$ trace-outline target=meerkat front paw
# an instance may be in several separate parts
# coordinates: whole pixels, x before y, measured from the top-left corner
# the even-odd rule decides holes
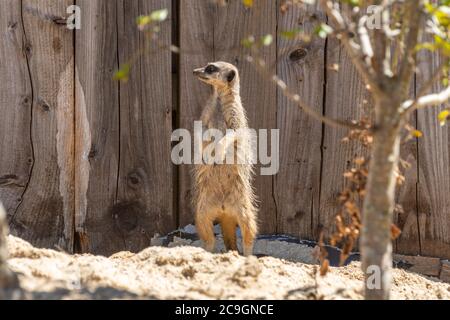
[[[226,151],[226,146],[221,142],[219,142],[216,147],[215,150],[215,160],[214,160],[216,164],[221,164],[225,163]]]

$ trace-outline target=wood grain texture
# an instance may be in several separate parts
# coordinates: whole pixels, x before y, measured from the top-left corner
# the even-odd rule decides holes
[[[371,113],[372,105],[369,99],[370,95],[367,91],[361,78],[344,49],[336,39],[329,39],[327,46],[327,71],[324,114],[330,117],[347,121],[358,120]],[[320,208],[317,213],[319,222],[324,228],[326,237],[335,230],[335,216],[340,209],[338,201],[338,197],[346,185],[343,174],[354,165],[353,161],[354,157],[367,156],[367,152],[358,141],[343,142],[342,139],[349,133],[348,129],[325,126],[322,149],[323,155],[321,181]],[[338,72],[333,68],[338,64]]]
[[[77,113],[80,120],[77,124],[78,133],[89,131],[84,143],[77,144],[77,155],[88,150],[89,166],[78,183],[77,202],[79,206],[76,218],[77,234],[82,252],[91,251],[107,255],[121,250],[138,251],[148,246],[154,233],[167,233],[175,228],[175,216],[173,210],[173,187],[172,183],[173,168],[170,157],[171,146],[170,137],[172,130],[172,96],[171,53],[167,50],[155,50],[144,34],[138,31],[135,23],[136,17],[163,8],[170,10],[171,0],[153,1],[81,1],[83,27],[77,38],[77,68],[80,90],[77,90]],[[113,82],[113,75],[119,66],[129,62],[139,51],[143,54],[132,62],[129,82]],[[162,23],[157,46],[167,46],[171,43],[171,22]],[[83,109],[87,119],[83,122]],[[84,163],[81,156],[80,167]]]
[[[404,269],[408,270],[408,271],[435,277],[439,277],[441,269],[441,262],[439,258],[435,258],[419,256],[409,256],[397,254],[393,254],[393,261],[398,264]]]
[[[448,126],[440,127],[438,123],[437,116],[444,106],[430,108],[418,111],[418,129],[423,132],[423,136],[419,139],[418,150],[419,168],[418,197],[418,216],[421,250],[421,254],[427,256],[438,256],[442,258],[450,258],[450,196],[450,161],[450,130]],[[416,83],[419,89],[430,78],[436,68],[440,65],[441,57],[437,54],[423,51],[419,56],[419,65]],[[432,89],[433,92],[438,92],[443,89],[442,83],[436,82]]]
[[[82,28],[76,32],[76,57],[77,87],[76,108],[78,113],[85,109],[86,118],[84,122],[77,124],[77,128],[90,131],[90,138],[83,143],[91,143],[88,147],[80,145],[81,149],[88,150],[89,170],[84,173],[82,182],[88,186],[80,189],[81,193],[77,194],[77,200],[85,198],[85,203],[80,203],[81,211],[77,213],[75,222],[78,244],[77,252],[93,252],[107,255],[126,247],[120,232],[119,217],[113,210],[117,202],[118,187],[120,126],[119,119],[119,84],[113,80],[113,74],[118,68],[118,54],[117,5],[116,1],[90,0],[82,0],[77,2],[81,9],[82,15]]]
[[[200,118],[202,107],[207,99],[210,92],[206,86],[196,79],[193,75],[194,68],[201,67],[214,60],[214,37],[213,30],[215,22],[216,5],[209,1],[195,1],[181,0],[179,9],[180,11],[180,19],[179,23],[180,31],[180,49],[181,47],[179,80],[180,88],[179,97],[180,101],[179,110],[179,122],[180,128],[186,128],[193,134],[193,123]],[[194,222],[194,216],[193,207],[191,203],[192,195],[191,165],[184,164],[179,166],[179,186],[178,207],[179,221],[181,227]]]
[[[442,266],[439,278],[443,281],[449,283],[450,283],[450,261],[446,260],[448,261],[442,261]]]
[[[158,9],[165,8],[171,11],[171,0],[151,0],[121,1],[119,3],[118,17],[119,33],[119,62],[124,63],[142,49],[146,52],[133,64],[129,81],[120,85],[120,164],[118,182],[117,204],[114,210],[118,216],[118,225],[126,250],[137,251],[149,246],[151,237],[156,233],[165,234],[175,229],[176,223],[173,208],[173,187],[172,183],[173,166],[171,161],[172,105],[171,53],[168,49],[154,51],[154,46],[145,35],[136,28],[135,18],[140,15],[147,14]],[[158,45],[168,47],[171,43],[171,24],[168,20],[161,24],[161,29],[158,35]]]
[[[12,233],[21,237],[40,247],[58,247],[72,252],[73,244],[73,187],[74,164],[73,159],[74,142],[73,129],[73,62],[73,32],[54,22],[55,17],[64,17],[70,1],[49,1],[22,1],[21,10],[21,19],[23,35],[17,35],[17,40],[22,39],[22,50],[27,60],[28,75],[23,75],[31,84],[31,89],[25,89],[16,99],[28,100],[32,103],[21,107],[29,110],[30,129],[23,132],[31,132],[28,143],[24,146],[24,150],[32,149],[31,163],[32,167],[19,205],[9,218]],[[30,165],[29,160],[19,158],[14,161],[23,160]],[[19,70],[23,68],[23,61],[18,64]]]
[[[316,236],[318,219],[320,185],[322,124],[301,111],[297,105],[286,98],[279,89],[278,95],[277,122],[280,133],[280,172],[275,177],[274,191],[277,205],[277,224],[278,232],[291,234],[304,238],[311,239]],[[325,41],[318,38],[313,39],[310,43],[299,43],[299,41],[292,41],[278,37],[278,74],[290,87],[295,89],[305,103],[321,113],[323,108],[325,48]],[[300,28],[306,32],[312,32],[317,24],[317,19],[324,22],[326,17],[316,9],[309,7],[307,12],[302,8],[293,6],[285,13],[278,13],[278,30],[282,31]]]
[[[405,178],[405,182],[401,185],[397,186],[396,195],[396,201],[401,206],[402,210],[394,214],[394,222],[401,231],[400,236],[395,240],[394,251],[409,255],[420,255],[420,249],[419,232],[417,210],[417,183],[418,161],[418,154],[417,150],[418,142],[417,138],[408,139],[406,137],[401,145],[400,157],[409,164],[409,168],[399,167]],[[416,114],[413,114],[409,122],[414,129],[417,124],[417,119]],[[411,82],[411,99],[415,94],[415,85]],[[404,134],[405,138],[407,133]]]
[[[0,139],[0,199],[9,215],[13,215],[20,203],[22,195],[27,187],[33,162],[33,156],[30,127],[32,106],[32,92],[30,76],[28,70],[25,49],[27,43],[24,33],[22,21],[21,2],[12,0],[0,1],[0,59],[0,76],[1,80],[0,91],[0,135],[3,139]]]

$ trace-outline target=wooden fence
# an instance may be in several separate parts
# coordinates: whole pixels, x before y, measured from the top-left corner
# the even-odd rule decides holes
[[[281,0],[260,0],[252,10],[244,8],[240,0],[231,0],[223,8],[207,0],[77,0],[75,4],[81,8],[81,30],[68,30],[64,23],[67,8],[74,0],[1,0],[0,6],[0,198],[7,209],[12,233],[43,247],[59,247],[70,252],[93,252],[107,255],[120,250],[136,251],[148,246],[155,232],[163,234],[193,221],[188,166],[174,166],[170,160],[172,130],[179,127],[191,129],[208,94],[207,88],[192,77],[192,70],[214,60],[225,60],[236,64],[241,71],[243,101],[253,128],[280,128],[280,172],[273,176],[257,176],[255,184],[260,201],[260,228],[262,233],[285,233],[316,240],[319,225],[331,228],[337,208],[337,196],[344,186],[343,172],[350,167],[352,158],[361,151],[357,145],[341,143],[345,130],[327,127],[304,114],[274,86],[257,75],[253,67],[245,62],[241,39],[253,33],[257,37],[299,27],[311,31],[314,20],[326,21],[324,14],[313,10],[306,12],[294,8],[283,14],[278,9]],[[438,126],[437,109],[418,111],[411,123],[423,132],[423,137],[403,144],[402,157],[413,165],[406,173],[406,182],[398,193],[398,201],[405,209],[394,218],[403,232],[396,242],[397,252],[450,258],[450,130]],[[264,57],[274,70],[312,106],[327,115],[344,119],[358,119],[371,105],[361,80],[336,41],[319,39],[304,45],[276,37],[275,44],[265,49]],[[169,8],[170,18],[162,24],[159,39],[164,45],[177,44],[185,54],[178,56],[163,49],[141,56],[133,65],[128,83],[112,81],[115,70],[149,42],[135,26],[135,17],[162,8]],[[421,58],[420,70],[412,87],[412,94],[429,76],[440,58],[425,53]],[[339,63],[339,72],[329,67]]]

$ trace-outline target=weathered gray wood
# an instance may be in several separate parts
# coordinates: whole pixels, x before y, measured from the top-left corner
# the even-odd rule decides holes
[[[107,255],[125,247],[119,227],[120,221],[119,216],[113,208],[117,204],[119,161],[119,141],[120,137],[119,108],[119,84],[113,80],[113,76],[118,67],[117,1],[89,0],[82,0],[77,2],[81,9],[82,15],[82,28],[76,32],[76,108],[78,117],[77,132],[85,132],[85,136],[77,145],[78,165],[84,168],[77,184],[77,202],[79,207],[75,217],[75,225],[78,244],[77,251],[86,252],[93,252]],[[80,153],[84,153],[84,158],[79,158]]]
[[[349,120],[358,120],[365,116],[371,116],[372,108],[372,101],[369,93],[366,89],[361,78],[343,49],[338,47],[338,43],[334,40],[329,40],[327,62],[327,82],[325,114],[331,117]],[[360,142],[354,141],[343,143],[342,139],[348,134],[348,130],[340,128],[331,128],[325,125],[324,130],[322,174],[320,209],[318,213],[320,223],[325,227],[327,236],[334,230],[335,216],[339,209],[338,202],[338,196],[346,184],[342,174],[354,166],[353,159],[359,156],[368,156],[367,150],[361,146]],[[410,163],[411,167],[409,170],[404,170],[405,182],[402,186],[398,187],[397,196],[397,203],[403,207],[404,213],[397,214],[394,221],[402,231],[402,234],[396,242],[396,248],[406,254],[419,254],[419,243],[417,235],[416,202],[417,142],[415,138],[402,145],[401,157]],[[415,126],[415,117],[413,117],[410,125]],[[339,65],[339,71],[334,70],[334,65]]]
[[[171,51],[149,49],[150,53],[145,50],[151,43],[137,28],[135,22],[137,16],[164,8],[170,10],[171,0],[153,1],[143,0],[131,2],[120,0],[116,1],[84,1],[80,3],[84,24],[77,37],[77,69],[79,81],[77,92],[77,136],[82,138],[82,143],[77,143],[77,163],[81,174],[77,184],[77,202],[76,229],[80,245],[79,251],[92,251],[106,255],[121,250],[139,251],[147,246],[155,232],[166,233],[175,228],[175,217],[173,211],[172,163],[170,157],[172,124]],[[133,61],[129,82],[119,83],[112,80],[115,70],[142,51],[143,55]],[[171,42],[171,22],[162,23],[157,46],[168,46]],[[88,159],[81,156],[89,153]]]
[[[30,241],[35,245],[43,247],[53,247],[58,246],[71,252],[73,247],[73,177],[74,173],[73,152],[74,145],[73,132],[73,32],[54,21],[66,15],[66,8],[72,3],[68,1],[48,1],[22,1],[21,17],[11,17],[11,22],[23,23],[23,30],[19,26],[15,31],[10,29],[10,35],[17,40],[16,50],[24,52],[27,60],[28,74],[23,73],[23,61],[18,61],[19,75],[31,83],[31,88],[20,85],[11,91],[18,94],[12,107],[19,103],[19,110],[24,109],[31,113],[27,117],[31,125],[26,131],[29,136],[27,143],[18,135],[20,141],[24,141],[23,150],[32,149],[32,155],[26,160],[21,156],[13,161],[24,161],[32,165],[27,179],[23,181],[23,171],[19,173],[25,186],[22,197],[15,211],[10,213],[9,219],[12,233]],[[20,111],[18,119],[22,118]]]
[[[401,267],[411,272],[415,272],[421,274],[429,276],[438,277],[440,273],[441,269],[441,262],[439,258],[426,257],[422,256],[409,256],[397,254],[393,254],[393,261],[402,265]]]
[[[327,46],[327,71],[324,114],[331,117],[348,121],[359,120],[371,112],[372,104],[369,99],[370,95],[367,91],[362,80],[347,54],[337,40],[329,39]],[[354,166],[354,157],[367,156],[367,152],[358,141],[350,141],[343,144],[342,139],[349,133],[348,129],[324,126],[324,133],[322,149],[323,155],[321,181],[320,207],[317,213],[319,223],[324,226],[325,235],[330,235],[335,229],[335,217],[339,209],[338,197],[346,185],[343,174]],[[339,66],[336,72],[335,66]]]
[[[394,222],[401,231],[401,234],[395,242],[394,250],[403,254],[412,255],[420,255],[420,247],[418,223],[417,212],[417,172],[418,168],[417,143],[417,138],[412,138],[402,143],[400,157],[409,164],[410,168],[402,168],[400,165],[400,169],[406,179],[402,185],[397,187],[396,198],[397,203],[401,205],[403,211],[397,212],[394,216]],[[412,127],[416,127],[416,123],[417,119],[416,114],[413,114],[409,122]],[[413,98],[415,89],[414,82],[411,85],[411,98]]]
[[[446,260],[448,261],[442,261],[442,266],[439,278],[443,281],[449,283],[450,283],[450,261]]]
[[[421,254],[429,256],[438,256],[442,258],[450,258],[450,196],[450,164],[450,130],[448,126],[440,127],[438,123],[437,116],[444,106],[418,111],[418,127],[423,133],[423,137],[419,139],[418,149],[419,153],[418,211],[419,215],[419,227],[421,250]],[[441,60],[438,54],[422,51],[419,56],[419,70],[416,83],[419,92],[421,87],[431,76]],[[443,89],[442,84],[438,82],[433,87],[433,93]]]
[[[276,87],[269,81],[261,77],[252,65],[245,60],[246,51],[241,45],[241,40],[250,35],[254,35],[257,40],[266,34],[276,35],[277,15],[278,8],[275,1],[267,0],[259,0],[252,9],[245,9],[241,1],[237,0],[227,1],[227,6],[218,6],[216,20],[214,27],[214,59],[225,61],[235,64],[239,68],[241,83],[241,97],[248,116],[250,128],[259,129],[272,129],[277,127],[276,115],[277,95]],[[259,202],[258,223],[260,233],[276,233],[276,210],[273,185],[274,176],[262,176],[257,165],[254,185]],[[262,57],[271,67],[271,71],[275,73],[276,57],[276,48],[274,44],[262,50]]]
[[[279,232],[293,234],[303,238],[313,239],[316,235],[319,213],[321,156],[322,124],[301,111],[296,104],[288,100],[279,90],[278,95],[277,122],[280,133],[280,172],[274,178],[274,193],[276,198],[277,220],[277,228]],[[298,40],[292,41],[278,37],[278,74],[290,87],[295,88],[304,101],[318,112],[322,112],[323,105],[325,41],[316,37],[311,43],[300,44]],[[299,27],[305,32],[311,32],[316,26],[316,18],[325,22],[325,17],[316,9],[309,8],[307,12],[301,8],[293,6],[284,14],[279,13],[278,20],[278,31],[294,30]]]
[[[31,83],[25,53],[26,40],[24,36],[21,11],[21,5],[19,1],[10,0],[0,2],[0,55],[0,78],[1,82],[0,89],[0,135],[3,139],[0,139],[0,198],[9,214],[13,215],[21,201],[22,194],[27,186],[31,168],[33,163],[30,126],[31,116],[32,94]]]
[[[215,22],[215,13],[216,7],[211,1],[192,1],[182,0],[180,3],[180,46],[181,50],[180,61],[180,73],[179,78],[180,86],[179,99],[180,97],[179,122],[180,128],[188,129],[192,134],[193,130],[193,122],[200,118],[202,107],[208,96],[209,92],[207,87],[194,78],[192,73],[194,69],[203,66],[214,59],[213,46],[213,34],[212,29]],[[181,165],[179,168],[179,188],[178,205],[179,219],[180,227],[194,222],[194,216],[193,207],[191,203],[192,194],[191,165]]]
[[[146,51],[138,60],[133,63],[129,81],[125,84],[120,84],[120,161],[117,202],[118,226],[127,250],[138,251],[150,245],[150,240],[155,232],[165,234],[175,229],[176,223],[173,207],[173,186],[172,182],[173,166],[171,161],[172,103],[171,52],[167,50],[154,50],[155,43],[151,43],[146,35],[136,29],[135,17],[163,8],[171,9],[171,0],[150,0],[126,1],[120,0],[119,5],[119,44],[119,63],[124,63],[141,50]],[[158,35],[157,45],[167,47],[171,44],[171,22],[169,20],[161,24],[161,29]]]

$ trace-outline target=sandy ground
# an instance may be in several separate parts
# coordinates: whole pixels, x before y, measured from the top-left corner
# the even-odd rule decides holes
[[[334,268],[324,277],[317,276],[315,266],[298,262],[293,262],[271,257],[243,257],[234,252],[219,254],[211,254],[200,248],[188,246],[168,248],[164,247],[151,247],[139,253],[120,252],[108,258],[94,255],[70,255],[52,250],[35,248],[23,240],[9,236],[10,267],[19,275],[22,290],[8,293],[10,298],[40,299],[126,299],[130,298],[153,299],[362,299],[362,277],[358,262],[353,262],[346,267]],[[450,284],[395,268],[394,273],[392,297],[396,299],[450,299]]]

